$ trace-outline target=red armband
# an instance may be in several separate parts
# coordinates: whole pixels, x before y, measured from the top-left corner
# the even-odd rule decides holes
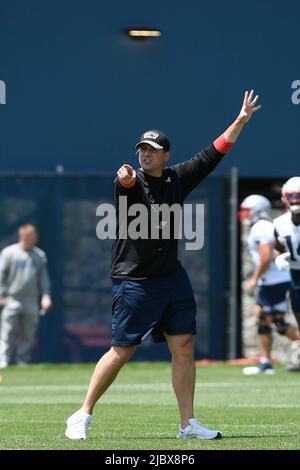
[[[223,134],[217,138],[213,143],[213,144],[217,151],[218,151],[223,154],[225,154],[230,150],[233,145],[233,143],[228,142],[225,138]]]
[[[120,185],[125,188],[128,189],[129,189],[135,186],[136,182],[136,178],[132,178],[134,179],[129,183],[126,184],[126,183],[120,181],[120,178],[119,181]]]

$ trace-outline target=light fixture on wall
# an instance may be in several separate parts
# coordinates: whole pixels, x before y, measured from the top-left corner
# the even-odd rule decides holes
[[[147,38],[158,37],[162,35],[162,33],[160,30],[156,29],[135,28],[131,28],[126,30],[127,35],[131,37],[131,38],[142,39]]]

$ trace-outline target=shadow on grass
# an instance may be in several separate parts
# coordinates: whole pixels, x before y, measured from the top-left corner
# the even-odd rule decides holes
[[[119,440],[129,441],[142,440],[168,440],[180,442],[197,441],[202,441],[206,442],[208,441],[217,442],[221,442],[225,440],[237,440],[250,439],[257,440],[261,439],[268,440],[272,440],[278,438],[291,438],[296,437],[289,434],[280,434],[278,435],[273,435],[269,436],[261,435],[232,435],[228,436],[226,435],[221,438],[207,439],[195,438],[177,439],[174,435],[170,436],[135,436],[137,437],[129,436],[121,436],[123,437],[118,436]],[[94,439],[112,440],[113,442],[116,438],[116,436],[106,436],[104,437],[99,437],[99,436],[91,438],[91,436],[89,440]]]

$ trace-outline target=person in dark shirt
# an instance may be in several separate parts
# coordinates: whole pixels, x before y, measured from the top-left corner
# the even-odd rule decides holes
[[[111,349],[100,359],[93,374],[85,400],[81,408],[68,418],[65,435],[70,439],[86,439],[87,429],[91,422],[93,409],[98,400],[112,383],[123,365],[130,359],[139,344],[151,333],[155,341],[166,340],[172,356],[172,381],[180,412],[181,423],[177,437],[184,438],[215,439],[221,437],[221,432],[208,429],[195,419],[193,409],[195,381],[194,341],[193,336],[196,332],[196,306],[190,282],[186,273],[177,258],[176,217],[168,217],[160,211],[160,207],[182,206],[186,197],[206,176],[212,172],[236,140],[244,126],[260,107],[257,103],[259,95],[246,91],[240,113],[230,127],[208,147],[189,160],[168,168],[164,167],[170,157],[170,141],[162,131],[151,130],[144,133],[136,146],[139,156],[140,169],[136,170],[126,163],[118,170],[115,185],[115,192],[117,223],[116,238],[113,248],[111,277],[113,281],[113,317],[112,324],[113,336]],[[141,212],[139,220],[134,219],[138,212]],[[157,224],[151,223],[153,217]]]

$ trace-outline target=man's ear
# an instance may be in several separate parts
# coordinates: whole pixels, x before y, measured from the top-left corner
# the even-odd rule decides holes
[[[170,159],[171,153],[170,151],[168,151],[164,152],[165,163],[166,162]]]

